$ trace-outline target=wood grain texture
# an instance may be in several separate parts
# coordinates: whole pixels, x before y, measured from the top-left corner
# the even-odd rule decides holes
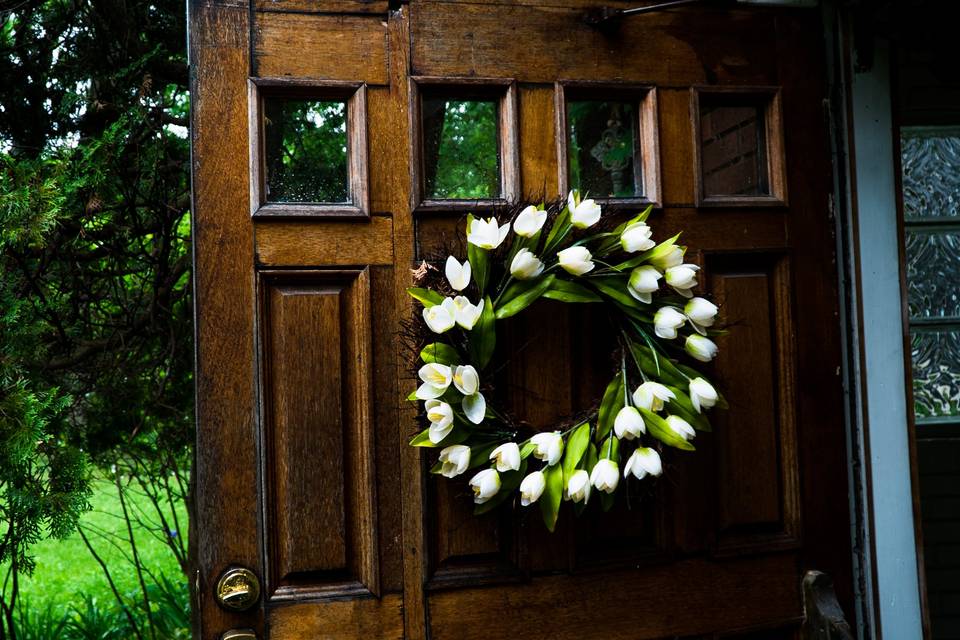
[[[273,12],[344,14],[370,14],[386,16],[388,9],[388,0],[254,0],[253,5],[256,11]]]
[[[376,16],[328,15],[290,13],[254,12],[253,43],[253,67],[255,75],[266,77],[291,77],[324,80],[340,80],[378,84],[387,83],[387,59],[386,28],[384,22]]]
[[[550,86],[530,85],[521,85],[519,89],[519,133],[521,190],[524,198],[531,200],[558,197],[560,193],[556,177],[557,157],[554,89]]]
[[[268,620],[270,640],[302,640],[309,639],[324,640],[338,638],[362,638],[389,640],[400,640],[405,637],[403,633],[403,598],[398,595],[388,595],[381,599],[365,598],[324,603],[322,607],[312,603],[292,604],[271,609]]]
[[[393,223],[391,217],[373,216],[368,223],[335,222],[325,221],[316,225],[306,221],[257,221],[255,243],[257,263],[263,266],[303,266],[320,265],[329,266],[352,265],[388,265],[393,263],[392,235]]]

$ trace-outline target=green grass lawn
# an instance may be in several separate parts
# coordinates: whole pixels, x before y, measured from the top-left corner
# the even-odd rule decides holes
[[[96,597],[99,603],[112,604],[114,598],[101,567],[87,549],[78,532],[63,540],[46,539],[33,548],[37,565],[32,576],[22,578],[21,595],[33,609],[45,609],[48,605],[61,612],[80,606],[85,595]],[[125,595],[137,588],[137,576],[133,565],[129,560],[130,546],[116,487],[111,480],[96,480],[90,501],[93,509],[81,517],[81,524],[98,554],[106,564],[119,590]],[[141,563],[150,571],[180,581],[184,579],[173,553],[157,536],[160,532],[158,524],[154,532],[142,528],[133,530]],[[134,492],[127,508],[139,514],[145,522],[159,523],[153,507],[145,496]],[[174,505],[180,528],[175,535],[186,536],[187,520],[185,505],[181,502]],[[172,527],[171,508],[167,505],[165,516]]]

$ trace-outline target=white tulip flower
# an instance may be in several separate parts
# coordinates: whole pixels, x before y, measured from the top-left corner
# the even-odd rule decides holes
[[[499,475],[496,470],[487,468],[478,473],[469,481],[474,494],[474,502],[477,504],[482,504],[486,502],[496,495],[500,489],[501,483]]]
[[[657,269],[649,265],[643,265],[633,269],[630,276],[627,287],[630,295],[641,302],[649,304],[652,301],[651,294],[659,289],[658,281],[663,276]]]
[[[559,462],[562,456],[564,448],[564,441],[562,436],[559,431],[537,433],[530,438],[531,442],[537,446],[532,455],[538,459],[546,462],[547,466],[551,466]]]
[[[565,499],[575,502],[580,502],[587,503],[590,495],[591,481],[588,472],[584,470],[578,470],[570,477],[565,490]]]
[[[687,421],[680,417],[675,415],[668,415],[665,421],[672,431],[687,441],[692,440],[696,435],[696,431]]]
[[[677,331],[686,321],[686,316],[672,307],[662,307],[655,313],[654,320],[655,332],[657,336],[666,339],[673,339],[677,337]]]
[[[601,207],[592,199],[587,199],[578,202],[579,198],[579,194],[572,190],[568,195],[568,207],[570,214],[570,219],[573,226],[580,229],[587,228],[599,221],[601,214]]]
[[[699,297],[694,297],[684,306],[684,312],[694,326],[701,334],[705,332],[705,328],[710,327],[714,324],[718,309],[716,305],[706,299]]]
[[[592,270],[595,265],[592,261],[592,256],[590,252],[587,248],[580,246],[573,246],[556,253],[560,266],[570,274],[580,276]]]
[[[484,300],[480,300],[475,306],[464,296],[457,296],[454,300],[454,312],[455,322],[464,329],[469,331],[474,327],[482,312],[484,305]]]
[[[459,365],[452,371],[452,381],[459,392],[466,396],[475,394],[479,388],[479,376],[475,368],[471,365]]]
[[[672,244],[660,248],[656,250],[649,260],[650,264],[661,270],[665,270],[682,264],[684,256],[684,249],[678,245]]]
[[[456,324],[455,315],[456,308],[452,298],[446,297],[441,304],[429,307],[425,307],[422,312],[424,320],[429,328],[435,333],[441,334],[452,328]]]
[[[452,381],[452,371],[449,366],[437,363],[429,363],[424,365],[419,369],[418,374],[423,383],[417,390],[416,395],[418,399],[426,400],[440,397],[446,390]]]
[[[544,492],[546,486],[545,477],[542,471],[534,471],[526,476],[521,483],[519,488],[521,496],[521,506],[528,506],[538,500]]]
[[[677,266],[668,268],[665,274],[665,279],[668,285],[672,287],[679,294],[687,298],[692,298],[692,289],[697,286],[696,273],[699,267],[693,264],[682,264]]]
[[[685,349],[691,356],[700,361],[705,362],[709,362],[718,354],[718,347],[713,341],[706,337],[697,334],[693,334],[687,337],[685,344]]]
[[[718,393],[711,384],[701,377],[697,377],[689,382],[689,392],[692,404],[698,413],[702,413],[701,408],[710,408],[714,406],[718,400]]]
[[[510,271],[511,275],[519,280],[527,280],[538,276],[544,271],[544,266],[541,260],[529,250],[523,247],[514,257],[510,266]]]
[[[494,449],[488,458],[495,463],[497,471],[501,472],[505,472],[519,469],[521,462],[520,450],[518,445],[512,442],[508,442],[501,445]]]
[[[516,234],[522,237],[531,237],[541,230],[547,218],[547,211],[539,209],[533,205],[529,205],[518,215],[513,224],[513,229]]]
[[[632,398],[635,406],[646,409],[653,412],[657,412],[663,409],[664,402],[675,399],[675,395],[668,387],[656,382],[649,381],[641,384],[634,392]]]
[[[641,251],[647,251],[655,246],[655,242],[651,239],[652,231],[650,227],[644,222],[637,222],[627,226],[621,234],[620,243],[624,251],[631,253]]]
[[[654,476],[658,476],[662,474],[662,461],[657,451],[651,448],[644,448],[642,447],[635,450],[625,465],[623,474],[625,479],[630,472],[638,479],[642,479],[648,475]]]
[[[463,445],[453,445],[445,448],[441,451],[439,459],[442,464],[441,469],[441,474],[446,477],[451,478],[455,477],[465,472],[469,467],[471,456],[471,450],[469,446]]]
[[[452,288],[457,291],[461,291],[469,285],[472,273],[471,266],[468,260],[464,260],[462,264],[453,256],[448,256],[445,266],[445,275]]]
[[[621,439],[631,440],[646,432],[646,427],[643,419],[638,409],[632,406],[624,406],[618,413],[615,419],[614,426],[614,431],[617,437]]]
[[[463,397],[462,406],[465,415],[469,421],[475,424],[480,424],[484,419],[486,411],[486,404],[485,399],[482,393],[477,392]]]
[[[467,238],[468,242],[480,248],[490,250],[497,249],[506,237],[510,227],[510,224],[499,225],[496,219],[492,217],[485,220],[481,219],[476,219],[472,220],[467,232]]]
[[[434,445],[439,443],[453,430],[453,412],[452,408],[448,403],[434,399],[430,399],[425,402],[425,408],[430,425],[428,435],[430,440]]]
[[[618,485],[620,475],[618,465],[613,460],[607,459],[602,459],[597,462],[591,474],[591,482],[596,489],[610,494],[614,492]]]

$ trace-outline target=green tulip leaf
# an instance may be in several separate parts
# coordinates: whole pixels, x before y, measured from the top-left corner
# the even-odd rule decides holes
[[[502,304],[496,311],[496,320],[502,320],[508,318],[516,314],[525,309],[547,291],[551,286],[556,276],[551,274],[537,281],[529,288],[504,304]]]
[[[563,473],[561,465],[553,465],[543,470],[546,485],[545,489],[539,500],[543,519],[545,525],[550,532],[554,532],[558,516],[560,505],[562,501],[563,487]]]
[[[459,362],[460,356],[454,347],[444,343],[436,342],[426,345],[420,352],[420,358],[425,363],[436,363],[448,365],[454,364]]]
[[[440,443],[433,443],[429,438],[429,428],[424,430],[412,439],[409,444],[416,447],[434,448],[445,447],[455,444],[459,444],[465,441],[469,437],[470,433],[468,430],[455,426],[447,436]]]
[[[428,308],[442,303],[444,298],[441,294],[429,289],[417,287],[412,287],[407,289],[408,294],[415,299],[422,303],[425,308]]]
[[[569,232],[571,227],[569,207],[565,206],[560,213],[554,220],[545,242],[543,251],[543,255],[547,255],[557,248]]]
[[[679,449],[691,451],[695,450],[694,445],[684,439],[672,430],[664,419],[653,412],[643,408],[639,408],[651,435],[665,444]]]
[[[488,282],[490,269],[489,253],[488,251],[468,242],[467,247],[467,254],[468,260],[471,266],[472,276],[477,285],[480,295],[484,294]],[[472,214],[468,214],[467,219],[467,227],[468,231],[474,218]]]
[[[602,302],[603,299],[586,287],[577,283],[566,280],[555,278],[551,286],[542,296],[546,298],[568,303],[589,303]]]
[[[623,276],[603,276],[589,279],[590,283],[602,294],[626,308],[642,309],[646,307],[642,303],[631,296],[628,292],[628,279]]]
[[[564,456],[562,463],[564,482],[564,487],[577,468],[588,446],[590,437],[590,425],[587,423],[583,423],[574,430],[570,435],[566,444]]]
[[[521,459],[525,459],[528,457],[536,450],[537,446],[534,442],[528,442],[520,448],[520,453]]]
[[[489,296],[484,299],[484,307],[478,320],[469,334],[468,348],[472,363],[480,370],[486,367],[493,355],[496,346],[495,317],[494,305]]]
[[[598,414],[598,418],[597,439],[602,439],[608,435],[612,428],[616,415],[624,405],[623,383],[623,379],[621,375],[617,375],[607,386],[602,398]]]

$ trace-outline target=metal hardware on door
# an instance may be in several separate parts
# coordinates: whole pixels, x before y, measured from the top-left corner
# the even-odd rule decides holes
[[[220,576],[217,583],[215,593],[217,601],[223,608],[234,611],[244,611],[254,606],[259,599],[260,591],[259,581],[254,573],[247,568],[230,568]],[[247,637],[245,636],[237,636],[236,640]]]
[[[233,629],[225,632],[221,635],[220,640],[257,640],[257,637],[254,631],[250,629]]]

